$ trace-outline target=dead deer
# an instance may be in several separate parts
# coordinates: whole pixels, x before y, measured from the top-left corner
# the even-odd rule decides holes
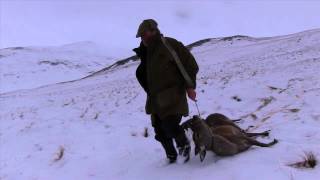
[[[258,141],[252,138],[242,131],[240,127],[232,125],[226,125],[220,124],[222,125],[209,126],[206,121],[197,116],[193,116],[193,117],[182,124],[182,127],[186,129],[189,128],[193,131],[193,140],[195,144],[195,155],[200,154],[200,159],[202,163],[206,155],[206,151],[209,150],[213,151],[216,155],[223,156],[229,156],[237,154],[244,151],[248,149],[253,145],[264,147],[270,147],[278,142],[275,138],[272,142],[265,144]]]
[[[232,120],[225,116],[225,115],[218,113],[213,113],[215,114],[210,114],[205,120],[208,125],[212,129],[213,129],[219,126],[223,126],[227,125],[232,126],[238,129],[246,135],[250,137],[259,136],[269,136],[269,130],[263,132],[257,133],[251,133],[247,132],[239,127],[239,126],[234,123],[242,120],[240,119]]]

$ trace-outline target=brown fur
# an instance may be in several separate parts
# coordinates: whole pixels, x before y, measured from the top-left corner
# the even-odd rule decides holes
[[[273,142],[267,143],[267,144],[259,142],[250,136],[265,135],[265,132],[263,133],[250,133],[249,134],[245,132],[238,126],[233,122],[226,117],[220,114],[214,114],[207,117],[205,121],[201,119],[197,116],[195,116],[182,124],[183,128],[191,128],[193,132],[193,138],[195,145],[195,154],[200,153],[200,159],[202,162],[206,154],[206,150],[211,150],[216,154],[222,156],[227,156],[234,155],[238,153],[242,152],[248,149],[253,145],[264,147],[270,147],[278,142],[275,138]]]
[[[205,120],[209,127],[213,128],[221,126],[226,126],[224,125],[232,126],[238,129],[242,132],[246,134],[246,135],[250,137],[262,135],[260,136],[267,136],[269,135],[269,131],[265,131],[260,133],[250,133],[246,132],[237,125],[235,123],[236,121],[240,121],[241,119],[236,120],[232,120],[225,116],[225,115],[217,113],[213,113],[215,114],[210,114]]]

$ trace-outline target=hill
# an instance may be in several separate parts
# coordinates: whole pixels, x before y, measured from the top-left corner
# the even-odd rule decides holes
[[[48,85],[27,90],[20,90],[0,94],[0,136],[1,142],[0,155],[0,179],[44,179],[48,180],[63,179],[102,179],[217,179],[221,180],[276,179],[317,179],[320,175],[319,165],[312,169],[297,169],[287,165],[299,161],[304,151],[311,151],[319,157],[320,123],[320,28],[290,35],[264,38],[256,38],[244,36],[223,37],[210,39],[193,47],[192,51],[198,62],[200,69],[197,79],[197,88],[200,112],[203,117],[215,112],[222,113],[232,118],[242,118],[240,126],[253,132],[271,129],[270,137],[258,139],[264,143],[276,137],[280,142],[271,148],[252,147],[248,151],[232,157],[221,158],[209,153],[202,164],[198,157],[192,156],[190,161],[185,164],[180,163],[166,166],[162,148],[153,138],[154,134],[148,117],[144,113],[145,93],[135,80],[135,70],[139,62],[137,59],[125,61],[121,64],[103,69],[84,78],[67,82]],[[194,104],[189,100],[190,116],[197,114]],[[149,137],[144,137],[145,128],[149,133]]]

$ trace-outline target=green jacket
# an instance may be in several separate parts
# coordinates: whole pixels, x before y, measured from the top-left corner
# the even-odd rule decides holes
[[[189,75],[194,83],[194,87],[187,87],[186,83],[169,51],[164,45],[161,40],[162,34],[158,34],[148,47],[144,46],[142,42],[138,48],[133,49],[141,60],[141,62],[136,71],[136,75],[137,79],[147,94],[147,98],[145,108],[147,114],[157,114],[162,118],[168,115],[176,114],[180,114],[188,117],[189,111],[186,94],[186,88],[196,88],[196,74],[198,73],[199,69],[194,57],[186,47],[180,42],[173,38],[166,37],[167,42],[169,43],[176,52]]]

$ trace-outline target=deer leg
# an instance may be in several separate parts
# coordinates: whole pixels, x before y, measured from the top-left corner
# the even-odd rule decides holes
[[[269,147],[279,142],[277,141],[279,140],[275,139],[271,142],[269,143],[262,143],[256,140],[249,137],[245,137],[246,141],[247,139],[250,144],[262,147]]]
[[[236,123],[237,122],[241,121],[243,119],[233,119],[235,120],[231,120],[231,121]]]
[[[271,130],[268,130],[263,132],[257,133],[251,133],[245,132],[245,133],[248,137],[263,136],[269,136],[269,131]]]
[[[194,135],[195,149],[195,155],[201,154],[200,155],[200,161],[202,162],[204,159],[206,155],[206,148],[204,144],[199,141],[199,139],[195,138],[195,137]]]
[[[200,150],[200,148],[198,134],[194,132],[193,135],[192,135],[195,147],[194,151],[195,149],[194,153],[195,151],[195,156],[199,154]]]

